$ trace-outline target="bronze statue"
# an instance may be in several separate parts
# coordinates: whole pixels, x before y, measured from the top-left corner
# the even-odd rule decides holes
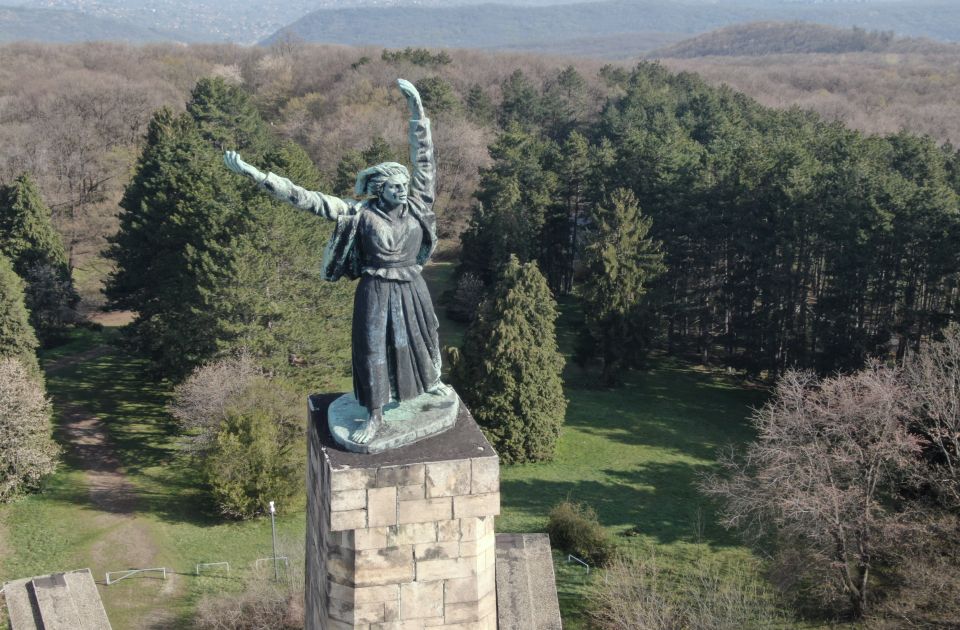
[[[436,218],[433,210],[436,170],[429,120],[425,115],[419,93],[411,83],[400,78],[397,84],[405,96],[411,112],[409,139],[413,176],[404,165],[392,162],[381,163],[358,173],[355,190],[358,199],[344,199],[305,189],[272,173],[264,173],[243,161],[235,151],[226,151],[224,161],[231,170],[249,177],[271,195],[296,207],[337,222],[325,253],[322,274],[325,280],[335,281],[343,277],[360,280],[355,294],[352,329],[352,371],[356,400],[368,411],[364,425],[349,436],[355,444],[368,444],[382,428],[384,408],[391,400],[406,401],[426,393],[438,396],[451,396],[452,390],[441,382],[441,360],[438,333],[438,321],[421,270],[436,247]]]

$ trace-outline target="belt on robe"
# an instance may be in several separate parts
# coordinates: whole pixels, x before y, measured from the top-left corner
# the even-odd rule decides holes
[[[393,269],[397,268],[414,267],[418,265],[415,259],[414,260],[402,261],[371,261],[371,263],[366,264],[363,266],[367,268],[384,269]]]

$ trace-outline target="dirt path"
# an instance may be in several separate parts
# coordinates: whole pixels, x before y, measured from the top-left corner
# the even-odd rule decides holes
[[[103,345],[95,347],[83,352],[72,355],[69,355],[48,363],[44,367],[44,371],[49,373],[58,371],[70,366],[75,365],[104,355],[112,351],[110,346]]]
[[[105,533],[90,548],[91,565],[105,560],[112,564],[103,570],[121,570],[129,568],[151,568],[159,565],[158,550],[148,523],[137,515],[140,504],[137,489],[126,476],[119,457],[102,421],[81,406],[56,400],[64,420],[62,427],[64,437],[75,467],[84,471],[91,506],[99,512],[95,519]],[[144,628],[153,626],[168,619],[170,614],[166,607],[172,597],[177,595],[182,585],[175,574],[168,573],[167,581],[158,589],[154,584],[146,585],[141,597],[111,598],[112,593],[101,586],[101,594],[114,610],[124,609],[137,619],[127,627]],[[92,350],[70,357],[74,363],[90,357]]]
[[[77,466],[85,471],[91,503],[99,510],[118,515],[133,515],[137,504],[136,491],[132,484],[127,480],[113,446],[110,442],[102,422],[95,416],[78,406],[61,404],[62,414],[64,419],[63,432],[69,443],[68,448],[75,459]]]

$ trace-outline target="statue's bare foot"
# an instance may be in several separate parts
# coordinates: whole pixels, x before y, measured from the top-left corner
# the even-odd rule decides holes
[[[427,393],[438,396],[447,396],[452,392],[452,388],[438,380],[435,384],[426,389]]]
[[[365,444],[371,441],[376,435],[382,425],[382,409],[377,409],[370,413],[370,415],[363,428],[355,431],[351,436],[351,440],[358,444]]]

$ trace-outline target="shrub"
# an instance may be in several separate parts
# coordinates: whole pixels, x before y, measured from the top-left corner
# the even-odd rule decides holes
[[[169,409],[185,431],[186,452],[200,460],[200,469],[220,512],[232,518],[249,518],[262,512],[271,500],[293,509],[303,502],[305,463],[303,410],[304,402],[299,392],[288,383],[278,378],[267,378],[247,355],[242,354],[202,365],[176,389]]]
[[[56,466],[59,449],[51,437],[51,408],[49,400],[45,397],[42,385],[33,377],[17,358],[2,358],[0,362],[0,502],[8,501],[25,491],[38,488],[43,478],[52,473]]]
[[[552,545],[599,566],[606,564],[613,555],[614,545],[606,531],[599,522],[595,511],[589,506],[569,501],[564,501],[551,508],[547,529]]]
[[[173,398],[167,410],[177,421],[182,431],[189,433],[186,443],[190,452],[200,455],[212,447],[222,424],[227,418],[228,410],[237,404],[256,378],[262,378],[262,371],[248,353],[241,352],[233,356],[219,359],[206,363],[195,369],[189,377],[174,389]]]
[[[290,558],[290,563],[282,575],[281,583],[273,581],[273,567],[264,565],[263,570],[247,577],[243,584],[243,590],[238,593],[207,595],[199,603],[193,623],[195,630],[298,630],[304,628],[304,590],[303,547],[302,541],[294,544],[281,541],[281,549],[277,552]]]
[[[669,579],[660,571],[654,558],[644,560],[632,558],[619,557],[611,561],[602,580],[597,580],[590,594],[590,616],[595,626],[603,630],[758,630],[786,625],[786,616],[778,609],[773,595],[757,576],[738,564],[724,566],[701,561],[695,564],[690,573]]]

